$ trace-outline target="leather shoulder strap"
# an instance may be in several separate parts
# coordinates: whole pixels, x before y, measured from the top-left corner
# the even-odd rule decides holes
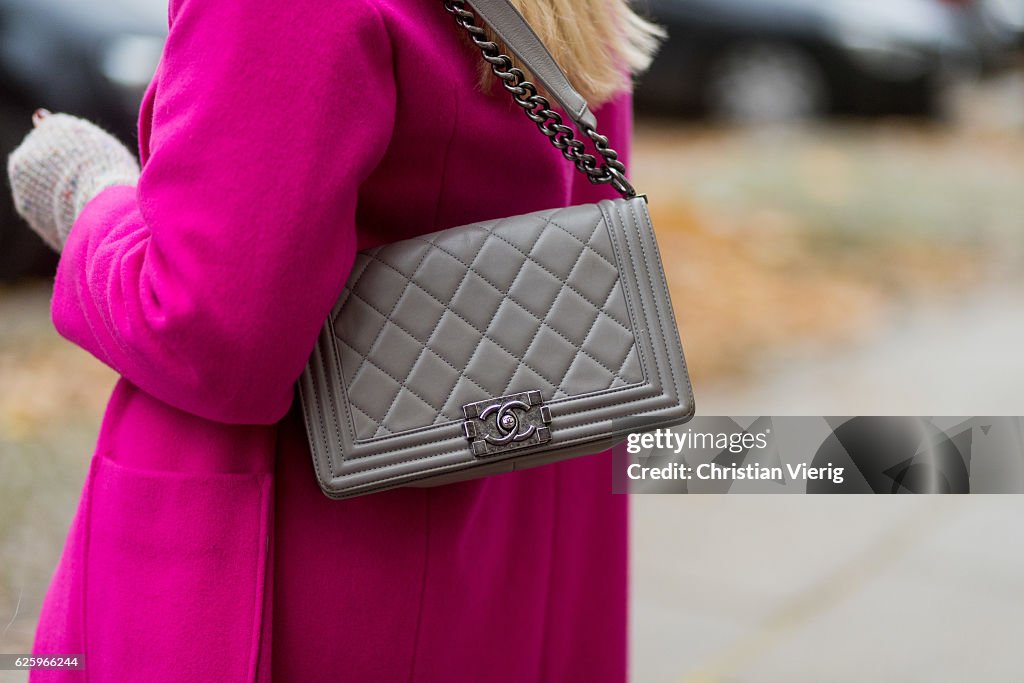
[[[543,43],[516,8],[507,0],[467,0],[468,3],[493,30],[514,55],[518,58],[581,129],[596,129],[596,121],[585,100],[573,87],[564,73]]]

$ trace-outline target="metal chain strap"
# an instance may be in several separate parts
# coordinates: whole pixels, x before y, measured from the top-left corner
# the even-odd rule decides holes
[[[465,29],[507,91],[512,94],[514,100],[539,129],[562,154],[568,160],[594,184],[609,184],[626,199],[636,196],[636,191],[625,176],[625,168],[615,151],[608,146],[608,139],[590,127],[578,125],[579,130],[590,138],[603,161],[599,166],[594,156],[586,152],[584,142],[575,138],[572,128],[564,124],[560,115],[551,109],[548,100],[537,92],[536,86],[527,80],[523,71],[513,66],[511,58],[500,52],[497,44],[487,39],[486,31],[476,24],[476,16],[462,0],[443,0],[444,7],[454,18],[457,24]]]

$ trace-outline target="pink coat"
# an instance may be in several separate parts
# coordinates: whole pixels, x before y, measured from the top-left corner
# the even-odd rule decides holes
[[[437,0],[171,0],[170,34],[162,64],[143,102],[139,133],[144,168],[138,188],[112,187],[90,202],[71,232],[57,275],[52,311],[58,331],[122,374],[106,413],[78,511],[43,609],[34,650],[47,654],[86,653],[85,674],[37,674],[35,680],[146,681],[509,681],[623,681],[626,667],[627,501],[611,494],[608,455],[436,489],[403,489],[344,502],[329,501],[317,489],[292,389],[359,248],[464,223],[613,196],[582,179],[502,92],[486,94],[477,87],[479,58]],[[625,96],[597,111],[602,130],[620,151],[629,144],[629,98]]]

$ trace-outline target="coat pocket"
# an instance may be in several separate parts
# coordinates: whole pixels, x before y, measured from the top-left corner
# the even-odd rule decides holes
[[[92,475],[85,560],[84,625],[89,681],[144,680],[154,682],[190,680],[249,681],[255,677],[262,620],[264,582],[268,565],[270,517],[272,499],[271,476],[264,474],[219,474],[173,473],[134,469],[97,454]]]

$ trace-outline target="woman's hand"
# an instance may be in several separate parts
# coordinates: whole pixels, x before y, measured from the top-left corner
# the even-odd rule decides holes
[[[65,114],[51,114],[44,110],[37,110],[33,117],[34,129],[8,158],[8,174],[17,211],[42,238],[56,250],[60,251],[78,215],[89,201],[106,188],[118,185],[136,185],[139,175],[139,166],[132,153],[113,136],[87,121]]]

